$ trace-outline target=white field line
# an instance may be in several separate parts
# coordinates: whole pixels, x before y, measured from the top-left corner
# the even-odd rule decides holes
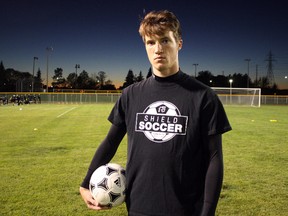
[[[76,108],[78,107],[74,107],[64,112],[57,116],[58,119],[60,117],[75,109]]]

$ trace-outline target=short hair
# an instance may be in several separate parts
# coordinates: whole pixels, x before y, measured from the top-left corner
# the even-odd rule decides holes
[[[153,11],[148,13],[143,19],[140,24],[139,31],[141,37],[142,37],[143,41],[145,41],[145,36],[159,35],[163,35],[168,31],[172,31],[175,38],[178,41],[182,39],[182,33],[180,23],[176,16],[171,12],[167,10],[162,10],[160,11]]]

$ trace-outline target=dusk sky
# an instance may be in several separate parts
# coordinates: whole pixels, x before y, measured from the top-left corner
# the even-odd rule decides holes
[[[288,9],[286,0],[263,1],[243,0],[226,1],[184,0],[173,1],[131,0],[92,0],[45,0],[5,0],[1,3],[0,14],[0,59],[3,63],[5,68],[13,68],[19,71],[32,73],[33,63],[33,57],[38,57],[35,66],[35,72],[40,68],[43,79],[46,79],[46,47],[53,47],[49,60],[49,78],[51,79],[56,68],[62,68],[64,77],[75,71],[75,64],[81,64],[77,74],[84,70],[91,75],[103,70],[116,86],[122,85],[130,68],[137,75],[141,70],[145,77],[150,66],[143,43],[138,33],[140,16],[153,10],[167,9],[172,11],[181,21],[184,45],[179,55],[181,69],[188,74],[194,75],[195,68],[193,64],[198,63],[197,71],[209,70],[213,75],[224,74],[225,76],[236,73],[247,74],[247,63],[244,59],[250,59],[250,76],[253,82],[256,75],[256,65],[258,65],[258,76],[267,76],[267,60],[270,49],[274,57],[273,66],[275,80],[279,87],[288,89],[288,67]]]

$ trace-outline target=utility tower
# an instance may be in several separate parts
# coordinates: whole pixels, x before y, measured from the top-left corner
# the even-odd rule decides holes
[[[267,67],[268,68],[267,73],[267,79],[271,87],[272,86],[275,84],[275,83],[273,71],[273,61],[275,61],[274,57],[273,59],[273,55],[271,51],[271,49],[267,56],[268,58],[264,61],[267,61],[268,62]]]

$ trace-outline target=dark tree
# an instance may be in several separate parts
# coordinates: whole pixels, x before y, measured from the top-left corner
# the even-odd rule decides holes
[[[111,80],[107,80],[103,86],[101,86],[101,90],[116,90],[116,88],[112,81]]]
[[[152,77],[152,68],[150,67],[148,72],[146,76],[146,79],[150,77],[151,75]]]
[[[140,81],[144,80],[144,78],[142,74],[142,72],[141,70],[139,74],[136,78],[136,82],[140,82]]]
[[[7,82],[6,79],[6,73],[5,68],[2,61],[0,63],[0,91],[4,91],[5,90],[6,82]]]
[[[34,79],[34,91],[37,92],[43,91],[43,85],[42,83],[43,81],[41,77],[41,71],[39,68],[36,74],[36,77]]]
[[[54,81],[58,79],[63,78],[63,69],[62,68],[58,68],[54,70],[54,76],[52,77]]]
[[[134,83],[135,83],[135,77],[133,71],[130,69],[128,72],[127,77],[126,75],[125,81],[123,85],[123,88],[125,88]]]
[[[99,71],[97,77],[97,81],[98,81],[100,85],[100,90],[101,88],[101,87],[105,85],[105,83],[107,76],[105,72],[103,71]]]
[[[239,73],[235,73],[232,75],[233,83],[233,87],[244,88],[248,87],[247,86],[247,81],[248,75],[246,74],[243,75]],[[251,85],[251,81],[249,77],[249,86],[251,86],[250,83]]]
[[[66,81],[64,77],[63,76],[63,70],[62,68],[58,68],[54,70],[54,76],[52,77],[53,79],[52,86],[58,88],[62,88],[66,87]]]
[[[77,86],[77,77],[76,72],[72,72],[74,73],[70,73],[67,77],[67,83],[69,88],[71,88],[75,89]]]
[[[228,87],[229,85],[228,78],[223,75],[218,75],[212,79],[212,82],[213,86],[220,87]]]
[[[197,80],[198,80],[205,84],[206,85],[210,86],[208,85],[210,85],[210,81],[212,81],[214,76],[212,74],[210,71],[201,71],[198,73]]]
[[[77,88],[83,89],[88,88],[86,87],[89,82],[89,78],[90,79],[88,74],[84,69],[79,75],[77,78]]]

